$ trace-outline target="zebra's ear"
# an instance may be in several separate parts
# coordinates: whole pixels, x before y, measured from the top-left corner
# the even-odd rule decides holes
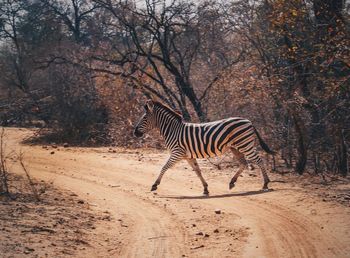
[[[145,107],[147,111],[152,112],[153,110],[154,104],[152,100],[147,100]]]

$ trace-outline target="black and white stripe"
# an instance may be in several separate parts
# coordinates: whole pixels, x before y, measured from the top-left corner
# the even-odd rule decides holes
[[[238,177],[242,172],[247,164],[247,160],[258,165],[261,169],[264,181],[263,189],[268,189],[269,178],[268,177],[262,161],[256,149],[255,142],[257,137],[261,146],[267,153],[274,154],[262,139],[250,121],[246,119],[238,117],[234,117],[207,123],[187,123],[182,120],[182,116],[167,106],[159,102],[149,100],[145,106],[145,112],[135,129],[134,133],[137,137],[141,137],[145,133],[154,128],[158,128],[165,141],[166,147],[170,150],[171,154],[167,162],[163,167],[158,178],[152,187],[152,190],[156,190],[165,172],[181,159],[186,159],[199,177],[204,187],[204,194],[208,194],[208,185],[202,176],[196,158],[206,158],[218,156],[229,150],[236,156],[240,163],[239,169],[230,182],[230,189],[233,187]]]

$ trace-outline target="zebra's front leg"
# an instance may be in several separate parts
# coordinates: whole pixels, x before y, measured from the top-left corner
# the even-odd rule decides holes
[[[201,181],[204,189],[203,194],[205,195],[209,195],[208,186],[207,182],[206,182],[201,173],[201,171],[197,162],[195,158],[194,160],[193,158],[191,159],[187,159],[188,162],[191,166]]]
[[[175,154],[171,154],[171,155],[164,166],[163,166],[159,175],[157,179],[153,185],[152,186],[151,191],[153,191],[157,190],[157,187],[160,183],[164,174],[167,170],[175,165],[178,161],[182,159],[182,157]]]

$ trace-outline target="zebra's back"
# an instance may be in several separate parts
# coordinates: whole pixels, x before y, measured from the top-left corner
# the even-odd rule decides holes
[[[239,149],[243,149],[249,147],[254,141],[254,128],[249,120],[238,117],[234,117],[207,123],[185,123],[182,131],[180,135],[179,144],[185,150],[188,157],[195,158],[204,158],[222,155],[228,147],[232,146]]]

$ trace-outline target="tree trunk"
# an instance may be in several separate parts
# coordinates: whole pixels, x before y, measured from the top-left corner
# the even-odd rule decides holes
[[[202,108],[201,103],[193,89],[190,83],[184,81],[183,78],[178,78],[177,77],[176,82],[184,95],[188,98],[192,105],[200,122],[205,122],[207,119],[206,115]]]
[[[347,151],[347,147],[345,141],[344,130],[342,131],[341,140],[341,144],[339,150],[339,171],[342,176],[347,176],[349,168],[348,166]]]
[[[293,117],[295,129],[297,136],[297,146],[298,160],[297,160],[295,168],[297,173],[301,175],[304,173],[307,161],[307,148],[305,142],[305,136],[304,131],[301,120],[300,119],[296,114],[293,114]]]

